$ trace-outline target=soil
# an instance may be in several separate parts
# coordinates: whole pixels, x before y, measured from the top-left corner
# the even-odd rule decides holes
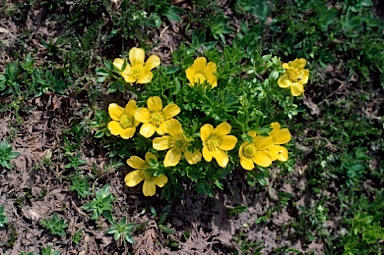
[[[189,254],[227,254],[237,250],[241,253],[242,241],[237,241],[239,237],[250,242],[259,242],[263,248],[260,254],[285,254],[273,250],[279,247],[286,247],[302,252],[324,253],[324,244],[319,241],[312,242],[294,230],[290,223],[300,220],[300,206],[312,207],[320,197],[308,193],[304,194],[302,189],[306,184],[305,174],[307,159],[311,152],[305,148],[293,171],[282,176],[279,169],[272,168],[273,173],[265,187],[258,185],[251,187],[246,183],[246,174],[239,170],[225,182],[225,189],[216,191],[216,196],[212,198],[200,195],[186,184],[182,199],[166,202],[157,196],[149,198],[142,195],[140,186],[129,190],[123,181],[125,174],[129,172],[128,166],[124,166],[115,171],[105,173],[97,181],[100,189],[104,183],[110,183],[111,192],[115,198],[113,214],[116,220],[126,216],[129,222],[135,222],[141,226],[134,234],[134,245],[124,245],[113,240],[113,236],[104,233],[111,225],[102,217],[96,221],[91,219],[87,211],[81,206],[91,201],[92,196],[85,199],[79,199],[76,193],[69,190],[70,184],[67,178],[71,172],[63,167],[67,163],[63,157],[63,134],[78,117],[74,114],[91,103],[80,94],[75,96],[63,96],[47,93],[40,97],[29,99],[26,105],[31,106],[32,110],[23,112],[20,122],[13,114],[5,112],[0,113],[0,141],[9,136],[13,136],[12,149],[22,154],[14,160],[12,170],[0,168],[0,205],[5,206],[5,212],[10,223],[4,228],[0,228],[0,254],[17,255],[21,252],[40,252],[42,247],[50,246],[55,250],[60,250],[62,254]],[[46,49],[40,43],[41,38],[50,38],[54,40],[59,36],[58,25],[47,22],[42,10],[28,10],[26,23],[19,23],[0,12],[0,40],[2,44],[0,54],[0,72],[4,71],[6,63],[15,61],[13,52],[24,46],[26,51],[34,51],[37,64],[45,61],[47,57]],[[170,54],[179,44],[181,38],[176,24],[165,24],[155,33],[161,42],[152,52],[160,55],[165,64],[170,60]],[[90,173],[94,168],[101,169],[108,160],[98,139],[92,137],[92,132],[83,148],[86,164],[80,168],[85,173]],[[52,216],[55,212],[69,223],[67,236],[63,237],[54,236],[41,225],[41,220]],[[255,224],[256,219],[269,214],[270,210],[281,205],[277,195],[280,191],[293,195],[287,205],[272,213],[263,223]],[[151,205],[159,215],[168,204],[171,208],[164,225],[173,231],[167,234],[157,226],[159,219],[150,212]],[[336,217],[326,222],[328,231],[332,234],[339,231],[338,220]],[[79,229],[83,229],[83,239],[77,246],[71,239]],[[245,211],[235,215],[229,215],[228,211],[238,206],[247,206]],[[51,152],[53,165],[48,167],[41,164],[42,159]],[[316,114],[316,105],[308,101],[308,114]],[[337,196],[337,189],[330,187],[328,197]],[[11,104],[10,98],[0,98],[0,104]],[[104,111],[109,102],[101,101],[97,103]],[[299,139],[295,143],[300,146]],[[2,2],[0,8],[5,6]]]

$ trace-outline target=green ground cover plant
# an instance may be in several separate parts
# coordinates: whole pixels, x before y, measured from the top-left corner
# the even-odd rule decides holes
[[[0,2],[0,115],[4,122],[0,128],[0,254],[66,254],[80,252],[102,254],[168,253],[177,254],[383,254],[384,230],[383,158],[384,18],[381,1],[365,0],[210,1],[204,0],[182,1],[155,0],[12,1]],[[41,236],[40,243],[29,236]]]

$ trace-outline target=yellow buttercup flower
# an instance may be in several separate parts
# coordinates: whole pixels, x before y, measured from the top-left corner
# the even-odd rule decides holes
[[[136,82],[142,84],[148,83],[152,80],[153,76],[151,70],[160,65],[160,58],[155,55],[151,55],[144,64],[145,57],[145,53],[143,49],[134,47],[129,52],[129,62],[131,63],[126,63],[126,66],[124,70],[122,70],[123,65],[125,60],[121,58],[114,59],[113,65],[120,71],[122,76],[127,83],[131,83]]]
[[[215,158],[220,167],[224,167],[228,164],[229,160],[226,151],[231,150],[234,148],[237,142],[237,138],[232,135],[227,135],[231,132],[231,127],[227,122],[223,122],[214,129],[212,125],[208,124],[203,125],[200,130],[200,135],[203,142],[203,157],[207,162],[211,162],[213,157]]]
[[[254,139],[251,143],[246,141],[241,145],[239,150],[240,164],[244,169],[249,170],[254,169],[254,164],[264,167],[269,167],[272,163],[272,158],[270,154],[267,150],[271,146],[273,145],[273,138],[270,136],[266,137],[257,135],[255,131],[249,131],[248,134]]]
[[[132,137],[136,131],[136,127],[141,123],[136,120],[134,116],[138,107],[136,105],[136,100],[130,100],[124,109],[115,103],[110,104],[108,107],[109,116],[113,119],[108,124],[108,128],[111,134],[116,136],[120,135],[124,139],[128,139]]]
[[[278,83],[281,88],[286,88],[290,87],[291,93],[293,96],[297,96],[301,95],[304,91],[304,86],[302,86],[308,82],[309,75],[309,71],[305,69],[304,68],[306,64],[306,60],[303,58],[299,58],[301,59],[295,59],[294,61],[290,61],[287,63],[283,63],[283,68],[286,69],[286,73],[281,76],[278,80]]]
[[[285,128],[281,129],[281,125],[277,122],[272,122],[274,123],[271,123],[272,130],[269,135],[272,137],[273,143],[268,149],[273,161],[278,160],[284,162],[288,160],[288,151],[285,147],[281,146],[281,144],[285,144],[291,140],[291,134],[287,128]]]
[[[154,164],[151,161],[151,159],[156,162],[157,158],[153,153],[147,152],[145,156],[145,161],[137,156],[132,156],[127,160],[127,164],[131,167],[137,169],[127,174],[124,179],[125,182],[128,187],[133,187],[140,183],[140,182],[144,180],[144,183],[142,189],[144,196],[151,196],[155,195],[156,191],[156,186],[163,187],[168,181],[167,175],[161,174],[158,176],[153,176],[154,170],[150,167]]]
[[[180,113],[180,108],[175,104],[170,104],[164,107],[161,100],[159,96],[155,96],[148,98],[147,103],[148,108],[140,108],[136,110],[135,118],[139,121],[143,123],[140,129],[140,134],[148,138],[152,136],[156,131],[160,135],[165,135],[165,122]]]
[[[194,60],[194,61],[193,65],[191,67],[187,68],[186,73],[187,78],[189,81],[191,86],[194,86],[196,83],[203,84],[204,82],[205,81],[210,84],[213,88],[217,86],[217,77],[214,73],[216,72],[217,68],[216,64],[212,62],[207,63],[207,59],[204,57],[199,57]]]
[[[166,131],[169,135],[158,137],[153,139],[153,148],[157,150],[165,150],[169,149],[165,156],[164,162],[163,163],[165,167],[172,166],[176,166],[179,162],[183,154],[188,163],[192,165],[198,163],[201,159],[202,155],[200,151],[193,147],[193,154],[188,150],[190,146],[194,139],[189,139],[185,136],[182,128],[180,122],[174,119],[172,119],[166,122]]]

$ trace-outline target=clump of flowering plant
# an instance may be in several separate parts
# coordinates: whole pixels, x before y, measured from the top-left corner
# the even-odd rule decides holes
[[[124,139],[128,139],[134,136],[136,131],[136,127],[139,125],[139,121],[134,118],[137,108],[135,100],[130,100],[124,109],[115,103],[110,104],[108,107],[109,116],[113,120],[108,123],[108,129],[112,135],[120,136]]]
[[[162,187],[162,195],[168,199],[178,196],[185,188],[184,183],[189,181],[199,193],[214,196],[214,187],[223,188],[222,180],[237,170],[247,170],[247,182],[252,185],[257,182],[266,186],[269,173],[268,168],[275,164],[282,166],[289,163],[288,149],[283,146],[291,140],[291,133],[279,123],[287,116],[291,117],[297,114],[297,107],[294,103],[294,97],[303,93],[303,84],[308,82],[309,71],[304,69],[306,63],[305,59],[298,59],[282,64],[278,58],[268,55],[264,56],[244,50],[240,47],[227,46],[220,52],[214,48],[204,52],[205,56],[195,57],[192,51],[182,47],[172,55],[175,64],[171,66],[161,66],[155,74],[143,76],[148,78],[133,77],[133,68],[137,67],[136,75],[141,70],[149,70],[144,63],[144,51],[135,48],[130,51],[130,66],[121,60],[114,60],[115,67],[121,70],[125,82],[147,81],[143,90],[139,92],[131,87],[136,101],[130,100],[125,110],[112,103],[109,110],[112,124],[107,124],[111,135],[119,135],[123,138],[133,138],[128,141],[117,142],[111,147],[119,152],[111,154],[129,157],[127,164],[134,169],[126,175],[125,180],[128,187],[132,187],[144,181],[143,192],[146,197],[156,194],[156,187]],[[156,58],[151,56],[147,62],[149,67],[157,66]],[[124,131],[129,128],[133,129],[140,128],[140,132]],[[291,88],[291,95],[281,88]],[[140,61],[133,61],[135,55]],[[101,74],[110,73],[104,70]],[[145,154],[145,160],[140,159]]]
[[[281,88],[290,88],[291,93],[293,96],[297,96],[301,95],[304,91],[304,84],[308,83],[309,75],[309,71],[305,69],[304,68],[306,64],[306,60],[303,58],[299,58],[301,59],[296,59],[293,61],[289,61],[288,63],[284,63],[282,66],[285,70],[286,68],[286,73],[281,76],[278,80],[278,83]]]
[[[152,80],[153,76],[151,70],[160,65],[160,59],[157,55],[152,55],[148,58],[147,62],[144,62],[145,58],[145,53],[143,49],[133,47],[129,52],[129,64],[124,59],[120,58],[116,58],[112,64],[119,70],[121,75],[127,83],[132,83],[136,82],[142,84],[148,83]]]
[[[157,175],[155,174],[159,167],[157,162],[158,160],[157,156],[149,152],[145,153],[145,161],[137,156],[132,156],[127,160],[127,164],[135,170],[127,174],[124,179],[125,182],[128,187],[133,187],[137,185],[144,180],[144,183],[142,189],[144,196],[152,196],[156,194],[156,186],[163,187],[168,181],[167,175],[161,174]]]
[[[217,85],[217,76],[215,75],[217,68],[216,64],[212,62],[207,63],[207,59],[204,57],[199,57],[194,60],[194,61],[193,65],[187,68],[186,71],[186,76],[189,81],[190,85],[193,86],[196,84],[202,84],[206,82],[212,86],[212,88],[216,87]]]

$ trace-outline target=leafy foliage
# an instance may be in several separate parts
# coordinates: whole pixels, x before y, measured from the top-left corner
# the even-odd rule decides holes
[[[0,144],[0,164],[1,166],[6,168],[11,169],[11,160],[18,157],[20,154],[19,152],[13,151],[12,152],[12,148],[10,145],[7,140],[4,139]]]
[[[65,228],[67,228],[69,224],[67,221],[66,223],[64,219],[59,219],[57,213],[55,213],[52,218],[45,219],[41,220],[41,224],[47,229],[54,235],[58,235],[62,237],[66,235]]]

